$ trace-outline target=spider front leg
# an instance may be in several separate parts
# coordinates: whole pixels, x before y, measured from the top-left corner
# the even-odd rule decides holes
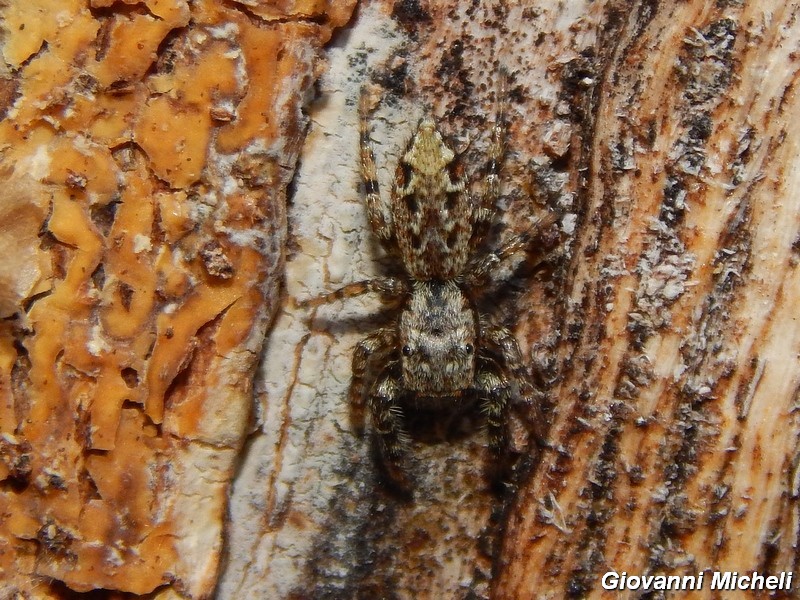
[[[528,380],[528,374],[516,339],[510,331],[504,327],[483,321],[480,325],[480,333],[483,344],[496,353],[502,365],[513,377],[520,388],[520,392],[525,399],[532,397],[532,386]]]
[[[364,409],[367,392],[374,383],[377,374],[384,368],[396,349],[397,341],[397,335],[395,327],[383,327],[362,340],[357,344],[353,355],[352,366],[352,376],[349,393],[353,426],[359,434],[363,431],[364,419]]]
[[[546,425],[527,369],[525,365],[517,342],[512,333],[506,328],[489,323],[482,320],[480,324],[480,336],[485,348],[498,357],[501,370],[509,374],[511,384],[517,387],[520,401],[519,410],[530,432],[537,443],[544,444]]]
[[[508,452],[508,410],[511,394],[510,382],[491,370],[481,370],[476,373],[474,386],[477,393],[482,400],[481,409],[485,416],[490,450],[498,461],[502,462],[506,459]]]
[[[387,375],[379,380],[368,400],[368,405],[382,463],[390,482],[403,490],[408,489],[408,481],[403,464],[403,460],[408,442],[408,436],[403,430],[403,418],[400,403],[402,389],[397,378],[392,375]]]

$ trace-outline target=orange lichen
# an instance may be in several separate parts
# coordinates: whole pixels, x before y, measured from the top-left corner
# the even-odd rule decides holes
[[[266,20],[283,20],[293,18],[311,18],[323,14],[329,15],[332,20],[338,20],[334,14],[337,9],[348,10],[348,3],[323,0],[236,0],[241,6],[245,7],[251,12]]]
[[[325,4],[296,5],[313,22],[268,24],[218,2],[167,0],[33,0],[7,3],[1,10],[2,57],[18,79],[4,120],[0,121],[0,167],[8,180],[1,203],[0,243],[24,245],[14,269],[0,273],[9,283],[2,307],[6,320],[0,324],[0,515],[0,573],[7,591],[58,598],[52,579],[79,591],[104,588],[141,594],[169,584],[200,597],[211,592],[233,453],[245,433],[258,338],[268,316],[263,281],[278,281],[279,243],[262,243],[267,231],[281,231],[281,189],[287,182],[284,165],[296,157],[302,89],[311,83],[313,52],[350,13],[352,2],[335,3],[329,16]],[[201,501],[217,546],[197,548],[180,540],[194,538],[186,529],[198,498],[174,486],[181,480],[213,482]],[[230,448],[224,473],[201,473],[192,445],[196,440]],[[179,548],[202,553],[204,568],[195,573],[193,557],[178,556]]]
[[[8,195],[7,201],[0,206],[0,223],[4,224],[5,233],[0,238],[0,255],[4,256],[0,264],[0,319],[14,314],[23,300],[49,288],[48,280],[51,274],[51,264],[37,251],[39,229],[46,215],[47,209],[38,182],[25,174],[19,175],[13,172],[6,172],[4,179]]]
[[[169,32],[176,28],[185,26],[189,18],[189,11],[185,4],[180,2],[171,11],[158,19],[148,14],[117,14],[104,24],[101,46],[98,50],[102,56],[94,65],[90,65],[87,71],[96,78],[101,87],[106,88],[116,83],[141,80],[157,57],[157,49]]]

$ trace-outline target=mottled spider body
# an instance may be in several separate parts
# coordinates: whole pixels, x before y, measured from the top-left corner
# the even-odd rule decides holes
[[[402,380],[406,389],[419,395],[440,396],[444,395],[455,396],[472,387],[475,370],[475,348],[477,333],[477,315],[469,300],[453,280],[429,280],[416,282],[400,315],[398,326],[398,344],[401,350]]]
[[[516,236],[496,251],[480,253],[499,192],[498,172],[503,153],[504,119],[501,103],[493,130],[486,171],[485,188],[479,198],[471,195],[456,158],[431,119],[422,119],[399,164],[387,215],[380,197],[367,119],[367,95],[361,95],[361,169],[370,224],[389,254],[400,263],[403,275],[358,282],[302,303],[309,307],[373,291],[396,306],[400,315],[389,325],[379,329],[360,342],[354,351],[350,398],[359,420],[366,403],[388,472],[396,480],[403,479],[401,459],[406,442],[403,426],[403,407],[411,404],[419,408],[442,408],[467,396],[480,399],[486,419],[490,446],[496,454],[503,454],[507,445],[507,410],[514,394],[529,399],[530,387],[517,343],[509,331],[492,323],[476,309],[476,302],[497,266],[527,248],[527,240]]]
[[[466,183],[454,166],[455,154],[447,147],[432,121],[426,119],[421,122],[398,168],[396,185],[390,204],[395,236],[402,263],[409,277],[416,281],[451,280],[462,274],[469,258],[473,225],[473,206],[464,200]]]

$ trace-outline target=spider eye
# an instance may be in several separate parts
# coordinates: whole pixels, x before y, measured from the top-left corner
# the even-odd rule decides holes
[[[471,355],[474,351],[474,348],[472,344],[467,343],[464,348],[465,351],[467,355]]]
[[[414,353],[413,352],[412,348],[408,345],[404,345],[402,348],[402,353],[403,355],[408,357],[412,355]]]

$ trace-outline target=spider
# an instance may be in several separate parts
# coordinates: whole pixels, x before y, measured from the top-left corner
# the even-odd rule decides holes
[[[475,307],[498,267],[525,250],[531,241],[527,235],[513,237],[494,252],[482,252],[499,194],[499,173],[504,151],[504,105],[505,77],[501,76],[500,95],[488,156],[484,191],[476,198],[470,192],[453,150],[447,145],[432,118],[422,118],[398,165],[387,215],[380,195],[368,121],[367,93],[362,92],[360,106],[360,165],[370,226],[390,256],[400,263],[402,274],[356,282],[299,303],[306,308],[373,292],[397,308],[397,316],[390,325],[380,328],[358,343],[353,354],[349,396],[358,429],[363,426],[364,405],[368,409],[384,466],[393,482],[405,485],[403,458],[409,440],[404,430],[403,407],[438,410],[459,405],[471,398],[480,400],[486,422],[489,446],[498,461],[507,454],[509,437],[507,423],[509,406],[517,395],[530,402],[531,388],[516,340],[508,329],[494,324]]]

